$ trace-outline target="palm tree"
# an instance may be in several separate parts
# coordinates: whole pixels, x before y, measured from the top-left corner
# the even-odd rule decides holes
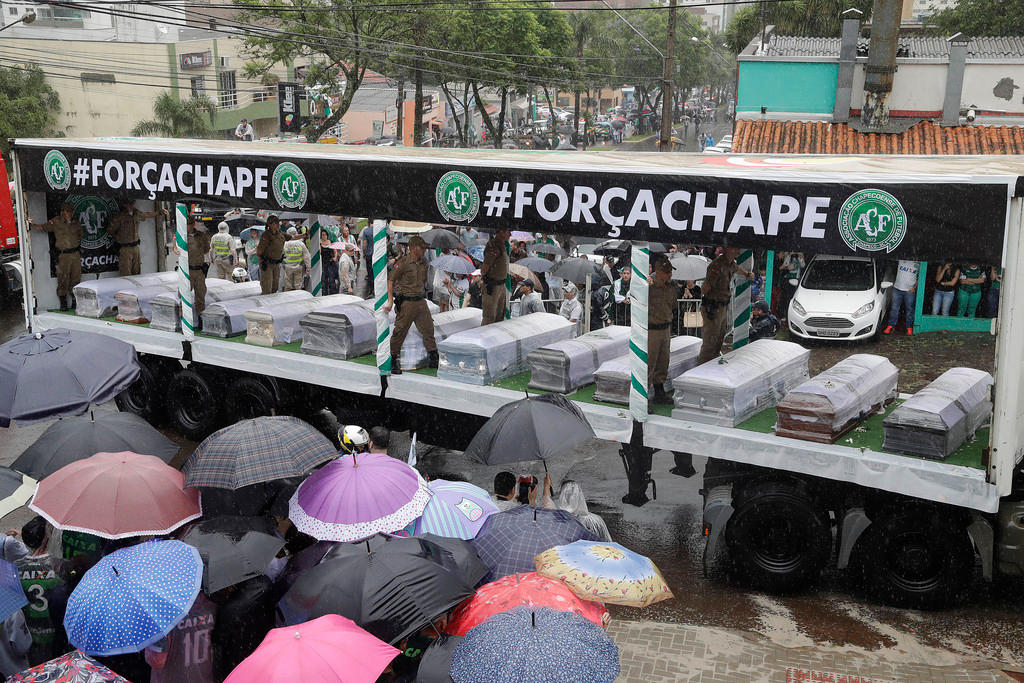
[[[215,106],[209,98],[193,95],[187,100],[179,101],[168,92],[164,92],[157,97],[153,107],[154,119],[139,122],[131,131],[131,135],[137,137],[207,138],[212,137],[215,111]]]

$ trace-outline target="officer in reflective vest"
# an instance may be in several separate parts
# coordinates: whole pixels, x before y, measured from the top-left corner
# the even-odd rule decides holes
[[[215,278],[230,279],[235,265],[235,256],[233,248],[233,239],[229,232],[229,225],[225,222],[220,222],[218,226],[218,233],[211,238],[211,263],[210,276]]]
[[[289,240],[285,243],[283,252],[284,268],[284,291],[297,290],[302,289],[304,276],[310,267],[310,254],[305,245],[304,236],[300,235],[295,227],[289,227],[287,231]]]

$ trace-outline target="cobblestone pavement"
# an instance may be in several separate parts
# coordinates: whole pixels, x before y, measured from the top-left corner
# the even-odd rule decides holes
[[[619,646],[621,671],[619,681],[623,683],[675,683],[684,681],[706,683],[732,683],[742,681],[780,683],[814,682],[835,683],[953,683],[1009,682],[1015,679],[1002,672],[998,662],[981,661],[953,666],[930,666],[924,663],[893,662],[862,652],[848,652],[840,648],[818,647],[789,648],[776,645],[759,636],[740,631],[647,621],[628,621],[619,619],[612,622],[607,631]]]

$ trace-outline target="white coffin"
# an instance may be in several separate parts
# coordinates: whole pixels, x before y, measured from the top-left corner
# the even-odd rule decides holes
[[[374,352],[377,348],[377,331],[372,299],[353,304],[337,305],[307,313],[300,322],[302,333],[301,351],[308,354],[348,360]],[[413,326],[402,348],[410,348],[410,339],[416,336],[422,349],[422,340]],[[437,315],[440,307],[428,300],[427,305],[432,315]],[[393,326],[395,314],[393,310],[389,316],[389,323]],[[402,364],[404,369],[407,365],[406,355],[403,350]],[[477,327],[481,316],[476,308]]]
[[[95,318],[108,317],[114,315],[117,304],[114,296],[120,291],[162,284],[177,283],[177,274],[174,270],[161,272],[111,278],[103,278],[82,282],[73,288],[76,304],[76,315]]]
[[[435,334],[435,341],[439,345],[447,338],[464,331],[480,327],[482,320],[482,310],[477,308],[462,308],[432,315]],[[428,357],[422,336],[414,325],[410,330],[403,343],[401,355],[401,370],[411,370],[426,367],[428,363]],[[433,306],[432,301],[427,304]]]
[[[601,365],[595,373],[595,392],[594,396],[596,400],[628,405],[631,379],[631,371],[628,352]],[[671,390],[671,381],[696,365],[702,343],[700,338],[685,335],[672,338],[670,342],[670,355],[667,379],[664,387],[666,391]]]
[[[180,300],[176,287],[174,292],[163,294],[153,298],[150,302],[151,313],[150,322],[150,327],[169,331],[180,331]],[[259,296],[261,292],[260,281],[236,283],[224,280],[211,279],[207,281],[208,289],[206,299],[207,306],[224,301]]]
[[[136,289],[128,289],[120,291],[115,294],[115,299],[117,306],[117,320],[132,323],[146,323],[152,320],[152,302],[155,298],[172,293],[177,297],[178,287],[178,282],[147,286]],[[210,278],[206,280],[208,288],[216,288],[228,284],[230,281],[214,278]]]
[[[675,391],[673,417],[702,423],[729,426],[736,426],[755,414],[778,403],[791,389],[808,379],[809,351],[795,343],[763,338],[685,372],[673,381]]]
[[[246,328],[246,343],[270,347],[301,340],[302,330],[298,322],[309,312],[336,305],[353,304],[363,301],[361,297],[348,294],[338,294],[326,296],[306,298],[302,300],[272,303],[245,312]]]
[[[954,368],[947,371],[895,409],[884,421],[884,450],[943,460],[956,450],[990,419],[992,410],[989,394],[993,379],[989,373],[971,368]]]
[[[527,359],[531,371],[530,388],[561,393],[570,393],[594,382],[594,373],[604,363],[628,352],[630,328],[625,326],[610,326],[589,332],[574,339],[544,346],[529,353]]]
[[[527,356],[533,350],[549,344],[570,339],[574,336],[575,326],[560,315],[546,313],[534,313],[529,315],[502,321],[474,329],[454,334],[439,345],[440,363],[438,373],[439,378],[480,385],[486,384],[524,372],[528,369]]]
[[[246,322],[245,315],[248,311],[266,306],[284,302],[298,301],[313,298],[309,292],[302,290],[289,291],[224,301],[207,306],[202,315],[203,333],[216,336],[225,337],[240,335],[246,333]]]
[[[899,371],[886,357],[868,354],[854,354],[790,391],[776,407],[778,418],[775,431],[777,435],[827,443],[831,443],[843,433],[896,397]]]

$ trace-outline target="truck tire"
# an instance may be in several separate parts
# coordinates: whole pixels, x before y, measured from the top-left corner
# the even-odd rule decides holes
[[[236,422],[257,417],[275,415],[280,414],[281,406],[276,392],[264,382],[262,378],[254,376],[241,376],[234,380],[228,387],[225,405],[227,416],[231,422]]]
[[[745,584],[771,593],[786,593],[805,588],[817,580],[830,555],[832,536],[828,513],[799,481],[759,481],[744,487],[736,497],[735,510],[724,532],[732,570]]]
[[[115,403],[120,411],[136,414],[155,426],[161,424],[164,418],[163,399],[164,393],[160,385],[159,374],[144,360],[140,362],[141,369],[139,377],[134,383],[115,397]]]
[[[194,441],[200,441],[218,428],[221,420],[220,401],[214,390],[211,382],[194,369],[184,369],[174,375],[168,386],[169,415],[172,426],[183,435]]]
[[[855,569],[868,596],[894,606],[917,609],[939,609],[954,603],[970,584],[975,562],[974,550],[964,524],[953,516],[929,506],[913,506],[883,510],[864,533],[855,550]]]

